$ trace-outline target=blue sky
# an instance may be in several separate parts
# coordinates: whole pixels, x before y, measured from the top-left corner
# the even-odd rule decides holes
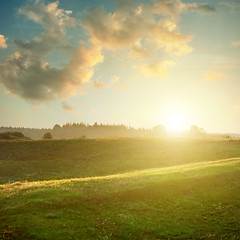
[[[191,1],[169,0],[141,1],[90,1],[62,0],[58,1],[6,0],[0,2],[0,112],[0,126],[52,127],[57,123],[61,125],[68,122],[119,124],[150,128],[159,124],[165,125],[168,130],[184,130],[195,124],[209,132],[233,132],[240,133],[240,57],[240,1]]]

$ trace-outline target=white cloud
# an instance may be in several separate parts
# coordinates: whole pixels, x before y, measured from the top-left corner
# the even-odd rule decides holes
[[[110,84],[108,84],[119,89],[125,89],[130,87],[128,86],[124,83],[125,82],[120,81],[120,77],[118,75],[114,75],[111,79]]]
[[[0,34],[0,48],[7,48],[7,44],[6,43],[7,38],[3,37],[5,36]]]
[[[224,75],[220,72],[210,71],[205,74],[205,78],[203,78],[207,81],[215,81],[222,80],[224,79]]]
[[[18,13],[26,16],[31,20],[41,25],[45,28],[45,31],[41,37],[46,40],[52,43],[55,43],[65,36],[66,32],[65,26],[74,26],[75,24],[75,19],[69,16],[72,12],[67,10],[61,9],[58,8],[59,3],[58,1],[47,4],[41,1],[34,1],[36,2],[32,5],[26,5],[18,10]]]
[[[144,4],[136,4],[128,2],[124,2],[124,4],[119,4],[114,12],[106,13],[103,6],[85,10],[82,26],[87,30],[93,43],[112,50],[127,48],[129,49],[135,54],[139,56],[148,56],[152,52],[152,48],[154,45],[158,49],[162,48],[171,54],[176,55],[189,54],[193,49],[187,44],[192,40],[192,35],[185,35],[181,34],[177,27],[179,19],[179,15],[187,6],[179,0],[175,1],[155,1],[152,5]],[[200,8],[199,5],[194,4],[194,9]],[[157,20],[156,16],[162,16],[161,20]],[[144,43],[149,43],[145,45]]]
[[[93,87],[99,89],[105,88],[109,86],[108,85],[100,81],[96,80],[94,81],[93,82]]]
[[[13,95],[18,96],[33,103],[39,103],[42,101],[48,101],[57,97],[64,98],[76,94],[76,90],[91,80],[91,78],[94,73],[94,66],[98,63],[103,61],[103,57],[100,48],[96,46],[74,48],[74,52],[68,64],[61,68],[55,68],[44,61],[44,57],[51,52],[57,47],[61,48],[63,44],[67,44],[65,38],[67,25],[72,27],[73,19],[69,17],[70,11],[66,11],[58,8],[58,2],[54,2],[49,4],[44,4],[44,2],[36,1],[34,5],[27,5],[19,9],[19,13],[26,15],[30,19],[42,25],[45,31],[39,36],[30,41],[15,40],[18,52],[10,56],[6,61],[1,63],[0,68],[0,81],[5,87],[8,92]]]
[[[130,49],[130,52],[129,57],[134,58],[149,58],[150,56],[154,51],[154,49],[157,50],[154,46],[148,46],[148,47],[143,45],[143,42],[142,44],[141,39],[140,39],[136,41],[132,44],[132,45]],[[147,41],[144,43],[147,45],[146,43]],[[149,43],[151,42],[149,41],[148,41]]]
[[[216,11],[215,8],[207,4],[187,3],[185,3],[179,0],[154,0],[154,4],[151,7],[152,11],[155,13],[160,14],[164,16],[170,16],[174,18],[178,18],[180,13],[186,11],[200,11],[206,13],[212,13]]]
[[[200,11],[204,13],[215,13],[216,11],[216,9],[214,7],[207,4],[198,4],[194,3],[192,4],[185,4],[185,8],[188,10],[193,11]]]
[[[169,61],[159,61],[157,60],[149,64],[145,64],[138,66],[140,69],[140,74],[143,76],[147,77],[154,76],[152,77],[157,77],[159,76],[164,78],[168,77],[167,67],[172,66],[173,64],[173,62]]]
[[[80,46],[75,52],[70,62],[62,69],[53,68],[47,65],[44,65],[40,59],[35,59],[28,55],[17,53],[9,57],[9,59],[0,65],[0,81],[11,94],[16,95],[35,103],[43,101],[48,101],[56,97],[56,96],[61,98],[70,96],[76,94],[76,88],[85,85],[83,84],[89,82],[94,72],[94,66],[98,63],[103,61],[103,57],[99,48],[93,47],[86,49]]]
[[[163,50],[168,54],[178,56],[191,53],[193,50],[189,43],[193,39],[191,35],[182,34],[179,27],[180,14],[185,11],[193,10],[209,12],[214,10],[208,5],[186,4],[178,0],[156,0],[151,4],[137,4],[127,1],[118,1],[117,9],[113,12],[106,12],[104,7],[97,7],[90,9],[85,9],[82,24],[89,36],[89,42],[85,43],[81,42],[82,47],[74,47],[70,46],[67,40],[67,28],[75,26],[77,20],[70,16],[72,12],[69,10],[60,9],[58,1],[47,3],[37,0],[31,5],[25,5],[18,10],[18,13],[25,16],[30,20],[41,25],[44,30],[41,34],[30,40],[25,40],[15,39],[15,43],[17,51],[6,60],[0,64],[0,83],[4,85],[7,91],[11,94],[22,98],[33,103],[39,103],[43,101],[48,101],[57,97],[64,98],[76,94],[77,90],[83,91],[82,87],[85,83],[89,83],[94,73],[94,69],[97,64],[103,62],[102,48],[114,50],[123,49],[129,50],[129,56],[136,58],[148,58],[154,51]],[[139,68],[141,72],[144,76],[167,76],[167,69],[172,63],[168,61],[156,61],[150,64],[142,64]],[[60,68],[51,67],[51,63],[47,63],[44,59],[56,49],[60,49],[70,54],[71,60]],[[97,88],[101,88],[112,85],[112,83],[105,84],[96,80],[89,85]],[[5,37],[0,34],[0,47],[7,47]],[[124,83],[119,83],[117,76],[115,79],[117,87],[125,87]]]

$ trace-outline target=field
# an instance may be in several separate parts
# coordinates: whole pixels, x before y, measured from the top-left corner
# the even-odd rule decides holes
[[[159,139],[78,139],[74,140],[41,140],[37,141],[23,140],[0,141],[0,239],[87,239],[139,239],[240,239],[240,141],[235,140]]]

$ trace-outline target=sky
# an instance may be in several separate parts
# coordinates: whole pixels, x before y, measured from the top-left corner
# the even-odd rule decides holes
[[[202,0],[197,1],[165,0],[140,1],[112,0],[93,0],[89,1],[69,0],[50,1],[46,0],[0,0],[0,126],[43,128],[51,128],[56,124],[62,125],[69,122],[83,122],[87,124],[99,123],[108,124],[122,124],[138,128],[151,128],[159,124],[164,125],[169,131],[179,131],[189,129],[191,125],[196,125],[211,133],[240,133],[240,1]]]

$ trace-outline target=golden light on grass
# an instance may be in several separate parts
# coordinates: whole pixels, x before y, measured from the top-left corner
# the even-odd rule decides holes
[[[137,170],[129,172],[107,175],[103,176],[85,177],[65,179],[53,180],[45,180],[29,182],[25,181],[20,181],[12,183],[0,184],[0,192],[10,195],[22,190],[27,189],[31,189],[52,188],[50,187],[60,188],[64,187],[64,184],[68,186],[75,183],[105,180],[124,179],[131,178],[135,178],[148,177],[149,180],[156,176],[161,176],[167,175],[169,179],[172,175],[172,179],[176,179],[189,176],[190,177],[197,177],[201,173],[202,177],[213,174],[216,172],[227,172],[234,168],[237,171],[240,167],[240,160],[239,156],[234,158],[230,158],[203,162],[191,163],[180,165],[166,167],[143,169],[145,170]],[[155,180],[159,181],[159,177]]]

